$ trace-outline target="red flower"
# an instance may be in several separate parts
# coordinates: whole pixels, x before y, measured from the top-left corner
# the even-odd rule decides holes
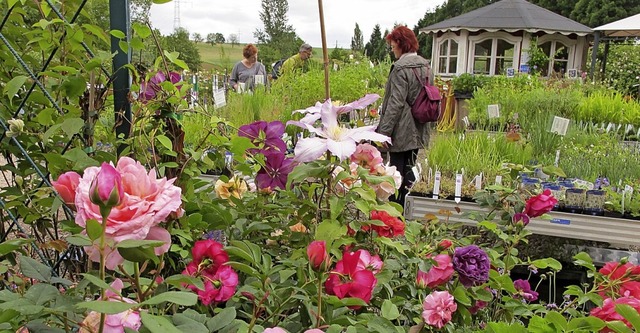
[[[327,252],[326,245],[326,241],[312,241],[307,248],[307,252],[308,258],[312,268],[316,271],[325,271],[330,263],[330,259]]]
[[[199,265],[207,258],[211,262],[205,263],[209,272],[215,272],[217,268],[221,266],[229,260],[229,256],[223,248],[222,244],[221,244],[214,240],[198,240],[194,245],[192,249],[193,262]]]
[[[344,254],[342,259],[336,265],[335,269],[331,271],[328,278],[325,283],[326,292],[330,295],[334,295],[341,299],[348,297],[352,297],[359,298],[368,303],[371,299],[372,293],[377,281],[372,271],[365,269],[358,268],[360,256],[363,252],[367,252],[366,249],[362,252],[358,251]]]
[[[615,311],[615,306],[618,304],[626,304],[632,306],[636,311],[640,312],[640,300],[636,299],[632,297],[622,297],[615,300],[609,298],[605,299],[603,305],[600,307],[592,309],[590,315],[601,319],[608,322],[611,321],[623,321],[630,329],[633,326],[621,315]],[[614,332],[610,329],[606,327],[602,329],[599,331],[602,333]]]
[[[557,199],[552,195],[550,189],[545,189],[543,193],[532,197],[527,200],[525,207],[524,213],[530,217],[533,218],[540,216],[552,210],[557,203]]]
[[[630,263],[621,264],[617,262],[607,262],[598,272],[607,278],[599,288],[599,294],[603,297],[632,296],[633,296],[640,300],[640,282],[632,280],[638,280],[640,277],[640,266],[637,266]]]
[[[372,225],[371,228],[376,231],[379,236],[388,238],[397,236],[404,235],[404,230],[405,226],[403,222],[398,218],[391,216],[387,212],[383,211],[371,211],[371,220],[377,220],[381,221],[385,224],[382,226],[376,225]]]
[[[452,245],[452,241],[448,239],[444,239],[440,241],[438,245],[438,249],[439,251],[443,251],[451,247]]]
[[[208,305],[214,302],[223,302],[229,300],[235,293],[238,282],[238,274],[229,266],[220,266],[213,276],[209,276],[207,273],[203,273],[204,283],[205,290],[199,290],[197,291],[199,298],[204,305]]]

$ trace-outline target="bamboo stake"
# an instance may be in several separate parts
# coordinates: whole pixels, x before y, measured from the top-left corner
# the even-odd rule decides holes
[[[319,12],[321,30],[321,34],[323,54],[323,60],[325,79],[325,100],[330,99],[329,73],[329,66],[328,51],[326,41],[326,37],[324,21],[323,7],[322,0],[318,0]]]

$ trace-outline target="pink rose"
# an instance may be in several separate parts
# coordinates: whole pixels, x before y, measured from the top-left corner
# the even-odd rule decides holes
[[[56,181],[52,181],[53,186],[60,196],[65,203],[71,208],[75,211],[75,203],[76,189],[79,183],[81,176],[75,172],[71,171],[60,175]]]
[[[263,333],[288,333],[287,331],[279,327],[275,327],[273,328],[268,328],[263,331]]]
[[[357,164],[367,169],[372,170],[379,164],[383,163],[383,159],[379,150],[375,147],[367,143],[357,145],[355,152],[350,156],[351,162],[352,162]]]
[[[395,166],[386,166],[382,164],[379,164],[372,173],[376,175],[383,176],[391,176],[393,179],[393,183],[388,182],[386,181],[379,184],[371,184],[371,186],[374,190],[378,199],[385,200],[390,196],[395,193],[396,190],[400,188],[402,180],[400,173]]]
[[[640,300],[636,299],[632,297],[622,297],[615,300],[609,298],[605,299],[602,306],[591,310],[590,315],[598,318],[603,320],[607,322],[612,321],[623,321],[630,329],[632,326],[623,316],[616,312],[615,307],[618,304],[626,304],[632,307],[637,311],[640,312]],[[614,332],[614,331],[606,327],[599,331],[602,333]]]
[[[91,202],[97,205],[110,208],[119,205],[124,196],[121,177],[120,173],[110,164],[103,162],[97,175],[93,179],[89,190],[89,194]]]
[[[558,201],[551,193],[550,189],[545,189],[542,194],[537,195],[532,197],[527,200],[524,211],[525,214],[532,218],[540,216],[551,211]]]
[[[106,315],[104,330],[105,333],[111,333],[124,332],[125,327],[137,331],[141,326],[141,319],[139,311],[130,309],[123,312],[115,314],[110,314]],[[119,295],[123,287],[123,283],[120,279],[116,279],[110,286],[118,293],[116,293],[109,289],[106,290],[105,295],[105,300],[112,302],[122,302],[132,304],[136,302],[128,298],[123,297]],[[81,333],[92,332],[98,332],[100,321],[100,314],[92,311],[87,316],[83,322],[83,327],[80,331]]]
[[[430,288],[434,288],[438,286],[442,285],[448,282],[454,274],[454,270],[451,258],[448,254],[438,254],[434,259],[436,263],[432,266],[430,270],[426,273],[425,280],[426,285]]]
[[[168,232],[160,227],[156,227],[159,223],[164,222],[171,213],[179,211],[181,204],[181,189],[173,185],[174,180],[157,179],[155,169],[147,172],[141,164],[128,157],[121,157],[114,169],[121,175],[123,198],[118,206],[113,207],[108,217],[105,233],[107,237],[115,242],[126,240],[161,240],[166,242],[160,249],[156,248],[156,254],[160,254],[167,250],[170,244],[170,236]],[[90,167],[85,170],[76,190],[75,204],[77,209],[75,223],[85,228],[87,220],[91,219],[102,220],[99,207],[90,201],[90,188],[93,181],[102,169],[98,167]],[[107,249],[107,268],[112,269],[124,260],[115,249]],[[95,260],[99,255],[95,248],[86,247],[91,260]]]
[[[366,269],[371,271],[375,274],[378,274],[381,270],[383,266],[383,262],[379,256],[377,255],[372,256],[368,251],[360,249],[355,252],[357,255],[359,252],[359,259],[357,265],[357,269],[362,270]]]
[[[330,261],[327,251],[325,241],[318,241],[316,240],[309,244],[307,248],[307,252],[308,258],[312,268],[316,271],[324,271],[329,267]]]
[[[440,328],[444,327],[451,319],[453,314],[457,309],[457,305],[453,296],[446,291],[434,291],[426,297],[423,303],[423,309],[422,316],[426,324]]]
[[[224,302],[230,299],[235,293],[238,283],[238,274],[229,266],[220,266],[212,277],[205,272],[201,275],[205,276],[204,283],[205,290],[198,290],[197,293],[202,303],[207,306],[214,302]]]

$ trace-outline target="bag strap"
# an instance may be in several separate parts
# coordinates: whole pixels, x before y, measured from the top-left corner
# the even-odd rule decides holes
[[[421,80],[419,76],[415,67],[412,67],[412,70],[415,76],[420,83],[424,86],[429,84],[429,78],[427,74],[426,81]],[[428,75],[428,70],[427,73]]]

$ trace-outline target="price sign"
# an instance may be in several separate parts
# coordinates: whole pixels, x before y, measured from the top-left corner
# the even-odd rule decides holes
[[[554,116],[554,117],[550,132],[555,133],[559,135],[564,136],[566,135],[570,120],[569,119],[556,116]]]

